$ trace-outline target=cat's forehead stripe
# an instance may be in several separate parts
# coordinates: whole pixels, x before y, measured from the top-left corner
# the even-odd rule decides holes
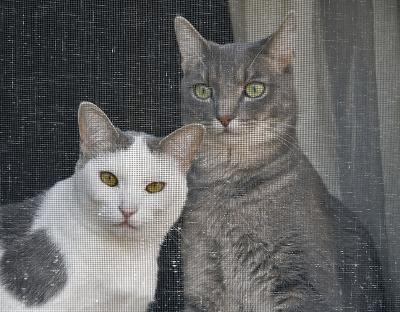
[[[129,150],[134,152],[135,154],[142,155],[150,154],[150,150],[144,137],[142,136],[137,136],[135,139],[135,140],[129,149]]]
[[[152,163],[152,166],[158,167],[160,159],[153,152],[154,147],[151,145],[154,143],[149,137],[144,135],[140,135],[135,137],[135,141],[133,143],[129,148],[120,150],[116,153],[121,157],[121,160],[129,161],[125,164],[128,166],[132,166],[136,168],[135,170],[140,170],[138,171],[144,170],[148,167],[147,163],[148,164]],[[154,162],[155,158],[158,161]]]
[[[218,46],[213,49],[216,50],[212,54],[210,65],[208,69],[210,73],[210,79],[217,80],[219,84],[224,85],[230,83],[240,83],[245,80],[246,72],[246,67],[248,66],[249,60],[251,56],[247,54],[244,46],[232,45],[227,46]]]
[[[148,150],[148,148],[145,140],[143,136],[138,136],[134,142],[134,145],[140,148],[140,147],[145,149]]]

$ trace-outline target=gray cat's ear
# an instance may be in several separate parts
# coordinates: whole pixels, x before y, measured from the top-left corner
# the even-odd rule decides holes
[[[160,145],[160,151],[177,159],[184,171],[187,171],[190,167],[191,164],[197,155],[203,140],[204,135],[206,130],[204,126],[200,124],[189,124],[175,131],[167,136],[161,140]]]
[[[117,143],[120,135],[118,130],[113,125],[104,112],[94,104],[87,102],[81,102],[78,113],[78,121],[80,136],[80,148],[83,155],[88,158],[91,158],[102,152],[112,151]]]
[[[290,11],[287,16],[285,20],[278,30],[278,31],[273,34],[271,39],[268,45],[268,57],[272,60],[271,64],[274,70],[281,72],[291,65],[294,59],[294,50],[296,30],[296,22],[295,15],[294,11]]]
[[[188,20],[181,16],[177,16],[175,19],[175,31],[177,40],[181,55],[182,61],[181,65],[184,72],[191,66],[201,61],[204,56],[204,52],[208,47],[208,43],[192,25]]]

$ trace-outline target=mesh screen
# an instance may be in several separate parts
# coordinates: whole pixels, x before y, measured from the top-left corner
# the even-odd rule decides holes
[[[186,17],[206,39],[222,44],[237,41],[252,41],[264,38],[278,28],[289,10],[294,9],[298,20],[298,34],[296,52],[296,85],[299,104],[298,133],[300,145],[320,174],[331,193],[338,196],[357,216],[369,231],[375,242],[381,261],[386,290],[386,311],[400,311],[400,268],[398,263],[400,223],[399,201],[400,197],[400,112],[399,105],[400,39],[399,2],[392,0],[382,3],[373,0],[359,1],[264,1],[260,0],[242,1],[190,0],[168,1],[155,0],[67,1],[58,0],[24,1],[1,0],[0,8],[0,204],[15,203],[42,193],[59,181],[72,175],[79,156],[79,137],[77,114],[80,102],[89,101],[97,104],[119,129],[140,131],[159,136],[165,136],[181,126],[181,102],[179,91],[182,75],[179,52],[173,22],[177,14]],[[184,295],[180,220],[164,239],[158,261],[159,267],[157,292],[149,311],[184,311]]]

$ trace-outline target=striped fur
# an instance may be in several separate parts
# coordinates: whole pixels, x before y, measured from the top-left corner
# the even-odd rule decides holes
[[[373,242],[359,221],[340,202],[329,194],[318,174],[298,147],[295,132],[297,113],[292,66],[293,49],[290,42],[294,32],[293,17],[289,16],[285,24],[269,38],[253,43],[238,43],[222,45],[207,41],[183,18],[176,18],[176,33],[181,52],[184,75],[181,87],[183,119],[187,123],[195,121],[206,125],[208,134],[205,139],[201,155],[193,167],[188,177],[189,195],[183,214],[183,246],[186,312],[210,311],[251,312],[384,311],[384,295],[380,264]],[[244,86],[251,81],[263,82],[267,88],[266,94],[254,99],[245,98]],[[212,97],[206,101],[197,99],[192,91],[195,83],[203,83],[212,88]],[[216,119],[222,115],[230,116],[232,120],[226,128]]]

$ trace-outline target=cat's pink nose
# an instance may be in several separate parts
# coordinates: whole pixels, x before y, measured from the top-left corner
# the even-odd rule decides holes
[[[230,116],[226,115],[226,116],[217,117],[217,118],[224,127],[227,127],[232,120],[233,118]]]
[[[128,218],[136,213],[138,211],[135,209],[120,209],[121,212],[125,218]]]

